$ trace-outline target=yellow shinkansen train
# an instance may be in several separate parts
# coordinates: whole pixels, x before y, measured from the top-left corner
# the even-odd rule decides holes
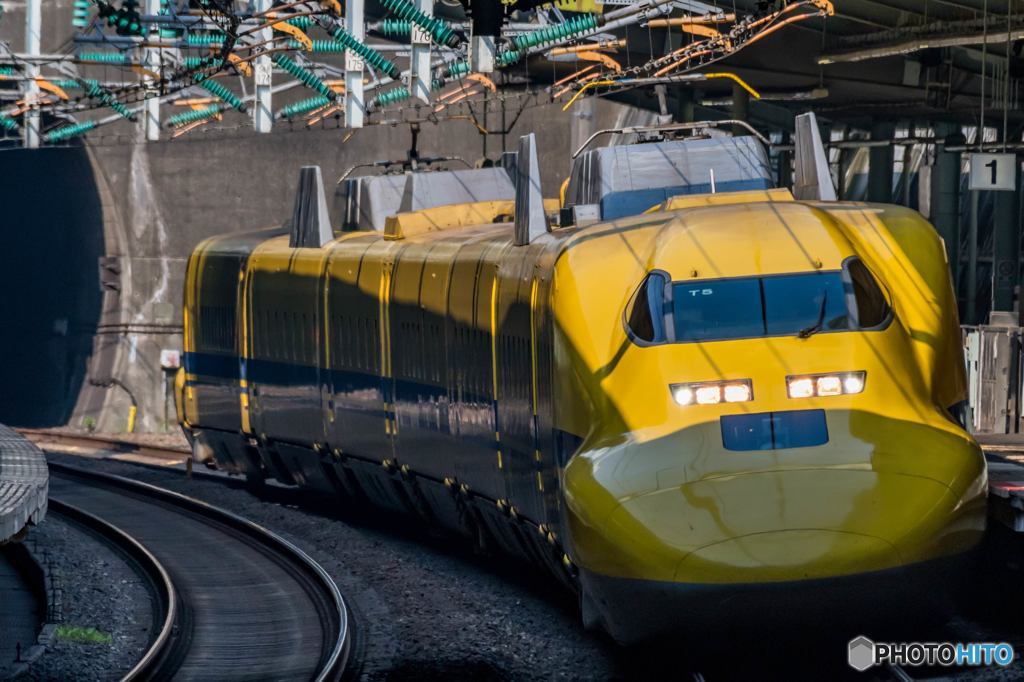
[[[200,244],[189,261],[184,302],[185,356],[177,384],[178,416],[199,457],[256,479],[271,478],[413,515],[544,566],[579,593],[584,621],[626,643],[658,634],[725,604],[772,604],[778,594],[844,595],[862,579],[901,590],[910,576],[931,574],[975,547],[985,529],[986,467],[980,448],[957,420],[967,387],[956,307],[943,243],[921,214],[898,206],[795,200],[789,190],[726,184],[722,171],[714,194],[651,186],[600,196],[571,224],[518,240],[512,217],[528,203],[500,198],[397,212],[382,230],[336,231],[319,247],[295,246],[294,229],[215,237]],[[568,192],[580,198],[594,163],[576,168]],[[693,158],[696,141],[676,144]],[[545,215],[561,208],[546,201]]]

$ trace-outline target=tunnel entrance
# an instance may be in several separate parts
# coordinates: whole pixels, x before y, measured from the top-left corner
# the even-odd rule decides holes
[[[0,151],[0,196],[6,217],[2,223],[3,265],[0,269],[0,290],[3,303],[0,307],[0,422],[15,426],[37,427],[63,425],[69,420],[86,374],[86,367],[101,310],[101,294],[97,280],[97,261],[104,251],[102,207],[91,163],[84,147],[33,150],[11,149]]]

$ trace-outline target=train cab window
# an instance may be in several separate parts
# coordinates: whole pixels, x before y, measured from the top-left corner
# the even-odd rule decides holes
[[[767,335],[789,335],[812,329],[823,331],[845,330],[850,328],[845,291],[840,273],[836,272],[806,273],[763,278],[766,328]]]
[[[760,280],[756,278],[712,281],[682,282],[674,283],[672,287],[672,314],[676,342],[684,342],[744,338],[764,336],[765,330]]]
[[[845,265],[852,286],[856,309],[856,326],[862,329],[870,329],[884,325],[890,314],[891,308],[885,294],[868,268],[860,260],[852,259]]]
[[[667,272],[654,271],[643,281],[630,301],[625,320],[631,338],[641,345],[711,341],[792,335],[805,338],[817,333],[879,329],[890,319],[892,312],[888,295],[860,259],[850,258],[843,264],[843,270],[806,272],[768,276],[670,282]]]
[[[664,324],[664,303],[666,287],[669,279],[662,273],[653,271],[642,283],[635,293],[628,307],[627,328],[634,339],[646,343],[660,343],[665,341]]]

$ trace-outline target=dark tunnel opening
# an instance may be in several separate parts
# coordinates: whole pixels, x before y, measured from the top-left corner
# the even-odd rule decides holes
[[[6,217],[2,234],[4,264],[0,271],[3,329],[0,340],[0,422],[15,426],[37,427],[62,425],[68,422],[83,383],[101,310],[101,295],[97,278],[97,262],[104,250],[102,205],[87,151],[80,145],[66,148],[35,150],[11,149],[0,152],[0,175],[5,178],[0,194]]]

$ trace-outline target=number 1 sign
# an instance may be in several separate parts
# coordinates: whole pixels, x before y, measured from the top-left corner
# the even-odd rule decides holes
[[[970,158],[969,190],[985,190],[1012,191],[1016,189],[1017,170],[1019,165],[1015,154],[971,153]]]

